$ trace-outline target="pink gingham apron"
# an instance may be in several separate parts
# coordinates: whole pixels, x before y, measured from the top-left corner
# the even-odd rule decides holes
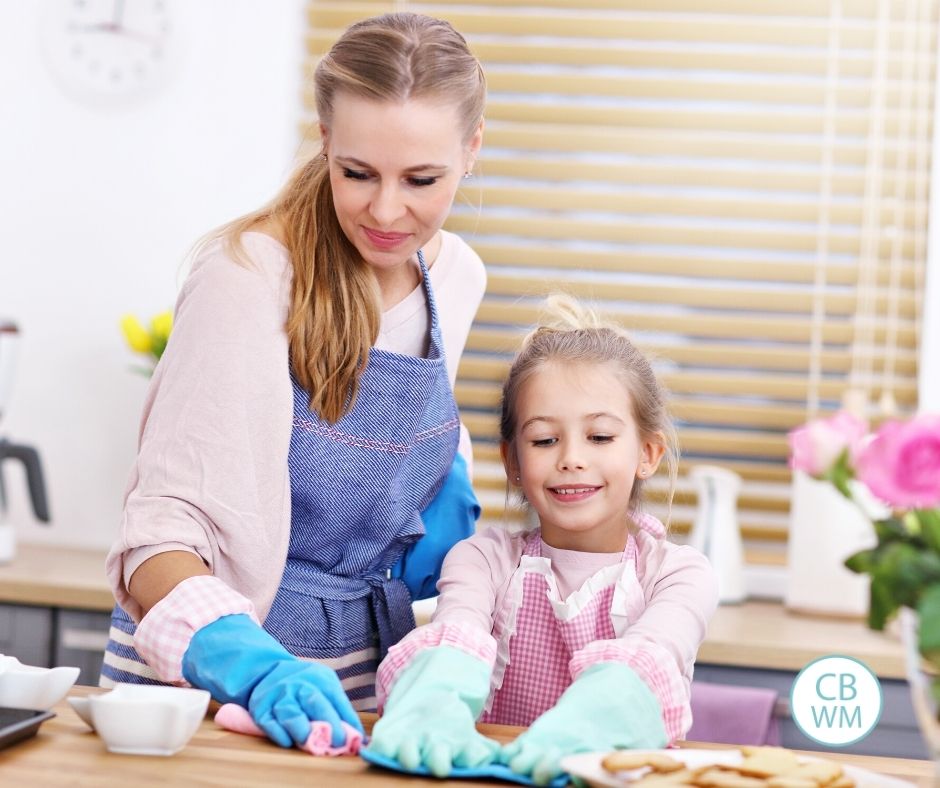
[[[610,577],[610,582],[601,588],[573,616],[568,616],[567,601],[551,602],[549,582],[545,573],[551,571],[548,559],[542,558],[540,531],[534,531],[526,540],[522,560],[512,577],[503,605],[518,605],[513,616],[496,616],[497,626],[493,633],[498,643],[497,650],[509,655],[501,677],[493,676],[497,686],[491,695],[489,707],[481,718],[482,722],[527,726],[552,706],[572,682],[569,662],[575,653],[593,641],[614,639],[617,635],[610,615],[616,586],[625,572],[636,572],[636,544],[633,534],[629,535],[620,566],[622,571]],[[607,572],[606,568],[593,576]],[[516,584],[521,584],[521,595]]]

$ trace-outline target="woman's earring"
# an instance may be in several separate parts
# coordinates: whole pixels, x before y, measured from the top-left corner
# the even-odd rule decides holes
[[[517,482],[521,481],[521,477],[518,475],[515,476],[515,481]]]
[[[469,179],[472,175],[472,171],[471,170],[467,170],[463,175],[464,180],[465,179]]]
[[[326,153],[325,152],[320,154],[319,158],[323,160],[324,161],[328,161],[328,157]]]

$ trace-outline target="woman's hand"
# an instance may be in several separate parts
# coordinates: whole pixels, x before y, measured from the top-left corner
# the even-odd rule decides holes
[[[408,587],[413,601],[437,596],[437,585],[445,555],[459,541],[467,538],[474,533],[481,509],[470,480],[466,461],[462,455],[457,454],[443,485],[435,497],[420,514],[425,530],[425,535],[407,549],[399,561],[391,570],[391,576],[402,580]]]
[[[344,721],[361,732],[362,726],[345,693],[336,672],[322,665],[303,661],[292,655],[274,638],[245,614],[223,616],[198,630],[193,636],[183,658],[183,676],[194,686],[209,690],[213,697],[223,703],[235,703],[248,709],[257,725],[276,743],[284,747],[304,744],[311,733],[311,720],[323,720],[332,726],[332,746],[341,747],[347,738],[340,721]]]

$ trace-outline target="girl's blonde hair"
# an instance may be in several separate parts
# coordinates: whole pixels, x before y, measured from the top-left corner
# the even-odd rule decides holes
[[[664,459],[670,480],[669,501],[670,507],[678,467],[678,447],[675,428],[668,411],[668,394],[656,376],[648,359],[633,343],[624,329],[614,323],[602,321],[597,313],[567,295],[555,294],[546,299],[543,317],[538,326],[525,337],[502,388],[500,420],[500,435],[513,457],[517,418],[516,404],[521,387],[539,369],[551,362],[605,365],[614,370],[623,382],[630,401],[631,412],[641,439],[664,444],[665,450]],[[635,479],[630,500],[631,509],[637,509],[642,499],[643,479]]]
[[[213,239],[223,238],[238,259],[246,259],[240,243],[241,234],[269,221],[282,230],[293,271],[287,329],[292,372],[299,383],[310,395],[310,409],[333,424],[351,409],[357,397],[359,377],[368,363],[370,349],[378,337],[382,305],[374,274],[342,230],[335,212],[328,163],[321,152],[299,165],[277,196],[267,205],[217,229],[200,243],[200,248]],[[416,13],[392,13],[363,20],[350,26],[317,65],[314,78],[319,121],[329,129],[336,96],[342,94],[379,101],[402,102],[411,99],[427,99],[458,107],[463,143],[468,143],[482,121],[487,88],[481,67],[464,39],[448,22]]]

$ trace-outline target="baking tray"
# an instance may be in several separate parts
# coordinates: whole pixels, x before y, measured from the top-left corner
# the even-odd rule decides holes
[[[55,712],[5,707],[0,707],[0,749],[5,748],[36,734],[40,725],[45,721],[55,716]]]

